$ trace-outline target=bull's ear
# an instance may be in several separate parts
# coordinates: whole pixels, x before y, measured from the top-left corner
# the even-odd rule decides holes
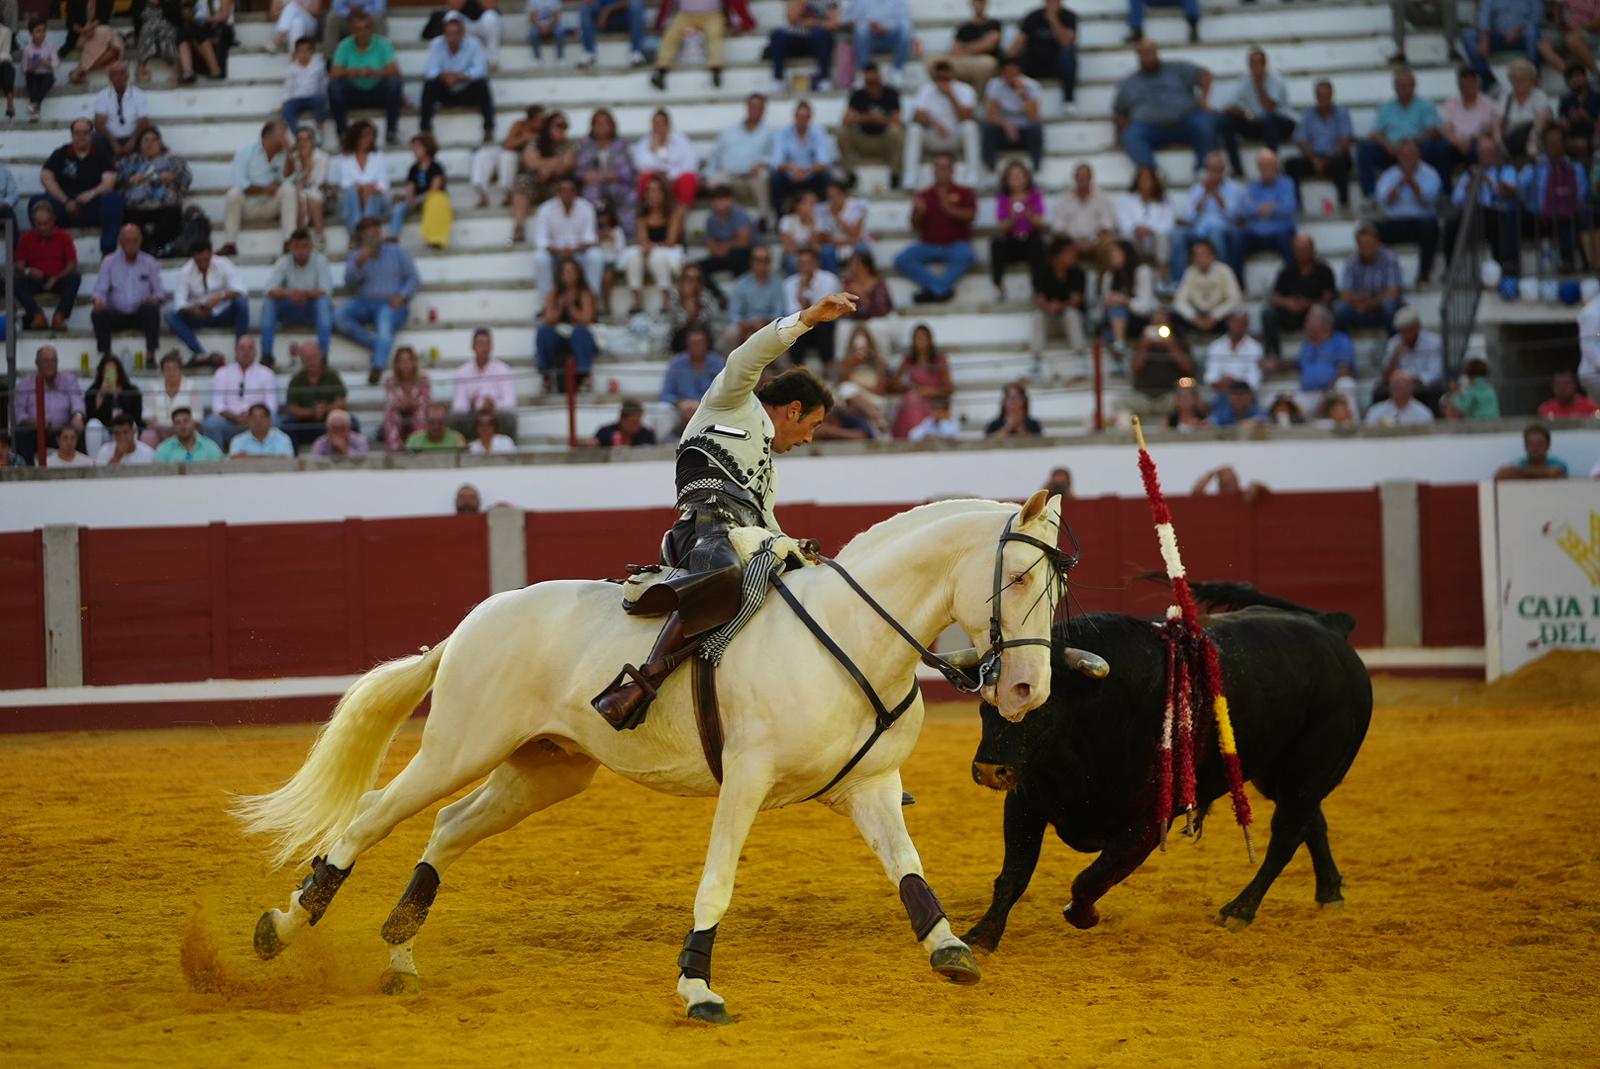
[[[1023,506],[1020,518],[1021,525],[1025,526],[1031,523],[1045,512],[1050,496],[1047,490],[1041,489],[1032,494]]]

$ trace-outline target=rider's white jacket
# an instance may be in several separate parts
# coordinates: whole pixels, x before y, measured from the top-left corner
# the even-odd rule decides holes
[[[714,379],[682,435],[679,448],[700,448],[730,479],[751,492],[760,503],[763,527],[776,534],[783,534],[773,513],[777,496],[777,478],[773,467],[771,445],[775,428],[754,392],[764,369],[809,329],[797,312],[762,327],[728,356],[724,369]]]

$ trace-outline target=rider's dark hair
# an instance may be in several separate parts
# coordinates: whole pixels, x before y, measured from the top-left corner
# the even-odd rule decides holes
[[[803,367],[796,367],[781,373],[756,391],[756,395],[761,404],[777,407],[784,407],[796,401],[801,402],[803,415],[820,406],[825,413],[830,412],[834,404],[834,398],[829,388],[808,369]]]

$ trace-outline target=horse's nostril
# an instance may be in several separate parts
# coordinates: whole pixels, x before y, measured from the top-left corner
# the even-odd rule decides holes
[[[1019,683],[1015,685],[1014,690],[1017,696],[1022,699],[1030,698],[1032,689],[1030,684],[1026,683]]]

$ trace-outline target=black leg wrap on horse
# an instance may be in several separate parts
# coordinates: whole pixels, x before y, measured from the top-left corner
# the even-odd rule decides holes
[[[685,940],[678,962],[681,974],[688,979],[700,979],[709,985],[711,977],[711,963],[713,947],[717,931],[717,925],[705,930],[691,930]]]
[[[400,945],[415,937],[427,916],[436,896],[440,883],[439,875],[432,865],[426,862],[419,862],[415,868],[411,880],[382,928],[382,938],[392,945]]]
[[[913,931],[918,941],[923,940],[946,915],[939,900],[922,876],[912,873],[903,877],[899,886],[900,897],[911,923]]]
[[[325,858],[320,856],[313,859],[311,872],[303,882],[300,890],[299,905],[308,912],[310,925],[315,926],[321,918],[339,889],[353,870],[353,866],[342,870],[328,864]]]

